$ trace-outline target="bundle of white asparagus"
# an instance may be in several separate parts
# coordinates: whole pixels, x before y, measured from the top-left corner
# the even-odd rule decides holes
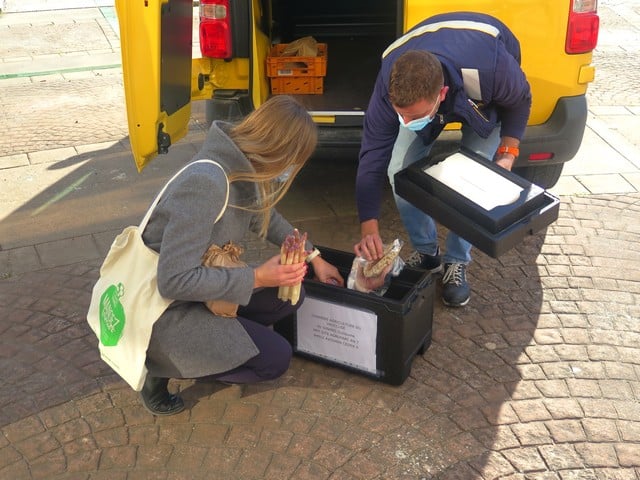
[[[295,228],[293,234],[287,236],[283,242],[281,249],[281,264],[294,264],[304,261],[308,254],[305,249],[305,245],[307,238],[307,233],[302,234]],[[301,283],[293,286],[283,286],[279,287],[278,298],[284,301],[290,301],[292,305],[297,304],[300,294]]]

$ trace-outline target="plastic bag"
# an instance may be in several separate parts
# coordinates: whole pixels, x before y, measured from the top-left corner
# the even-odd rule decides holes
[[[390,244],[384,247],[384,257],[377,261],[368,261],[362,257],[357,257],[354,259],[347,283],[347,287],[365,293],[373,293],[382,297],[386,292],[390,283],[391,277],[398,276],[404,267],[405,263],[399,255],[403,242],[397,239]]]

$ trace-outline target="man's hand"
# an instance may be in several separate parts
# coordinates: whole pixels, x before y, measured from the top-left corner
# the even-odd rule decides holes
[[[515,161],[515,156],[512,155],[507,153],[502,154],[498,156],[498,157],[495,162],[495,164],[505,169],[510,171],[512,168]]]
[[[519,152],[519,144],[520,142],[517,138],[505,136],[501,138],[500,145],[497,150],[496,154],[495,163],[506,170],[511,170]]]
[[[371,219],[361,223],[361,233],[362,237],[360,242],[354,245],[354,253],[358,256],[362,257],[369,261],[381,259],[383,255],[383,244],[378,231],[378,221],[375,219]]]

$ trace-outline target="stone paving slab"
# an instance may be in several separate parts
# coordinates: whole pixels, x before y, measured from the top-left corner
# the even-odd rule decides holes
[[[75,9],[79,9],[91,7],[113,6],[112,0],[3,0],[0,4],[4,3],[4,12],[26,12],[51,11]]]
[[[497,260],[476,252],[469,273],[473,291],[471,304],[466,309],[447,309],[436,300],[433,345],[414,360],[411,376],[397,388],[333,367],[296,357],[287,373],[277,381],[251,386],[229,386],[201,380],[173,380],[169,387],[182,393],[189,408],[179,415],[162,419],[147,415],[135,393],[99,360],[94,338],[84,318],[99,262],[83,262],[0,280],[0,367],[6,374],[0,389],[0,479],[142,478],[251,479],[574,479],[640,479],[640,241],[640,195],[564,197],[559,218],[547,231],[527,238],[520,246]],[[344,243],[358,227],[344,230]]]
[[[640,199],[639,110],[638,2],[608,0],[599,4],[603,29],[594,60],[598,75],[589,89],[589,116],[585,144],[560,181],[561,210],[558,221],[497,260],[476,252],[469,270],[473,299],[466,309],[448,309],[435,300],[433,344],[424,354],[415,357],[410,377],[398,388],[341,369],[295,357],[289,371],[277,381],[242,387],[195,380],[172,380],[170,387],[183,395],[189,408],[179,415],[162,419],[147,414],[136,395],[101,361],[84,317],[101,260],[117,231],[139,217],[176,162],[186,161],[203,138],[203,112],[194,107],[190,136],[138,176],[129,160],[120,71],[112,66],[119,47],[112,20],[97,0],[62,0],[55,8],[76,8],[71,16],[66,12],[4,14],[0,20],[0,172],[0,305],[0,479],[130,479],[385,479],[499,479],[517,480],[640,479]],[[349,251],[359,234],[352,193],[355,162],[332,159],[331,169],[310,163],[281,209],[318,243]],[[28,24],[60,35],[58,52],[46,43],[29,53]],[[403,231],[388,191],[383,206],[383,238],[393,238]],[[637,193],[593,195],[606,175],[628,182]],[[256,262],[276,250],[254,238],[247,238]],[[48,0],[23,0],[21,7],[34,10]],[[78,31],[97,40],[78,45]],[[5,12],[17,2],[0,0]],[[23,36],[8,36],[9,27]]]

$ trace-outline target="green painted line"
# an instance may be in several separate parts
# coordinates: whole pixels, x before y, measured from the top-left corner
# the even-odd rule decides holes
[[[6,74],[0,74],[0,80],[6,79],[19,78],[50,75],[54,74],[65,73],[71,73],[95,70],[121,68],[122,64],[113,64],[109,65],[92,66],[64,69],[44,71],[38,72],[26,72]]]
[[[71,193],[75,190],[89,177],[95,173],[95,171],[91,171],[80,178],[74,182],[62,191],[54,196],[31,213],[31,217],[38,215],[40,213],[59,200]]]
[[[105,19],[110,25],[116,35],[120,38],[119,24],[116,13],[114,7],[101,7],[100,11]]]

